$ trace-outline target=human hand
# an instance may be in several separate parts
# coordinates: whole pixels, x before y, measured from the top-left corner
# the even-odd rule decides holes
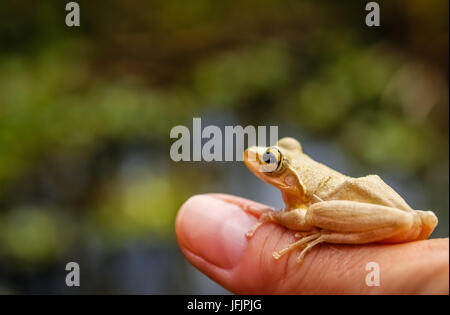
[[[397,244],[371,244],[358,246],[350,245],[322,244],[311,250],[299,265],[296,261],[296,251],[277,260],[273,259],[272,252],[282,249],[295,240],[294,232],[275,224],[265,224],[248,240],[244,234],[257,222],[258,209],[267,209],[267,206],[245,199],[229,195],[220,194],[196,195],[186,201],[179,211],[176,221],[176,231],[178,242],[183,253],[190,262],[206,275],[233,293],[242,294],[449,294],[449,239],[437,239]],[[370,262],[376,262],[380,268],[380,286],[368,286],[365,280],[368,272],[365,265]],[[254,216],[242,210],[249,206],[256,210]]]

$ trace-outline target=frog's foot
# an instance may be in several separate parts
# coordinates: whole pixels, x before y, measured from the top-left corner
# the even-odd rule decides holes
[[[246,234],[246,237],[251,238],[255,233],[260,226],[264,224],[265,223],[260,221],[254,225]]]
[[[302,250],[296,259],[297,263],[301,264],[305,255],[310,249],[316,245],[321,244],[319,243],[325,242],[325,240],[321,234],[319,237],[314,240],[307,243],[307,244]]]
[[[260,215],[259,222],[254,225],[246,234],[247,237],[250,238],[254,235],[257,230],[265,223],[270,222],[274,222],[275,220],[272,214],[272,212],[276,212],[274,210],[270,209],[266,210]]]
[[[302,259],[304,255],[304,253],[308,250],[313,246],[321,242],[322,242],[322,240],[319,242],[315,242],[321,238],[319,237],[323,234],[321,232],[317,232],[315,233],[310,235],[302,238],[296,242],[292,243],[287,247],[278,252],[274,252],[272,255],[274,259],[278,259],[282,257],[284,255],[298,248],[299,247],[305,246],[305,247],[300,254],[299,259],[297,259],[297,261]]]

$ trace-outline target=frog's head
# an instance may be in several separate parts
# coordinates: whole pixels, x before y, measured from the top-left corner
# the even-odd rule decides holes
[[[247,149],[244,154],[244,160],[248,168],[258,177],[264,181],[278,188],[283,192],[293,194],[303,193],[304,188],[298,176],[297,172],[296,163],[298,164],[303,153],[302,148],[299,142],[292,138],[281,138],[275,146],[265,147],[252,146]]]

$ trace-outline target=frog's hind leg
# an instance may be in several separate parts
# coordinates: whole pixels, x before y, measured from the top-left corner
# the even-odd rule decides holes
[[[376,241],[383,237],[384,235],[392,233],[395,229],[391,227],[387,227],[380,229],[362,232],[350,233],[339,233],[328,231],[322,230],[319,237],[307,243],[300,253],[297,258],[297,262],[301,263],[304,257],[309,250],[313,247],[321,243],[349,244],[363,244],[369,242]]]
[[[321,231],[303,238],[277,253],[272,256],[277,259],[283,255],[301,246],[305,246],[298,257],[298,261],[301,261],[307,252],[316,245],[324,242],[328,243],[347,244],[361,244],[384,241],[385,242],[398,242],[412,240],[416,238],[420,230],[420,217],[413,211],[409,212],[389,207],[364,203],[348,201],[326,201],[311,205],[306,214],[305,223],[322,229]]]
[[[438,224],[438,220],[435,214],[431,211],[425,211],[417,210],[415,211],[420,218],[422,224],[421,225],[421,230],[419,234],[416,239],[417,240],[423,240],[428,238]]]
[[[375,241],[381,237],[392,232],[394,229],[390,227],[380,229],[371,231],[352,233],[338,233],[327,231],[321,231],[320,236],[313,240],[308,242],[297,257],[297,262],[301,263],[304,257],[309,250],[313,247],[321,243],[351,244],[358,244],[365,243],[368,241]]]
[[[311,235],[304,237],[297,241],[293,243],[292,243],[287,247],[283,249],[278,252],[274,252],[272,255],[274,259],[278,259],[282,257],[284,255],[298,248],[307,244],[305,249],[313,246],[308,246],[316,240],[320,238],[322,232],[318,232]]]
[[[327,242],[347,244],[362,244],[374,242],[402,242],[415,240],[421,229],[421,221],[419,216],[414,210],[406,211],[386,206],[350,201],[333,200],[312,204],[308,210],[307,217],[307,222],[324,230],[334,233],[336,239],[330,239],[330,235],[326,236]]]
[[[298,256],[297,258],[297,262],[300,263],[302,262],[303,258],[308,251],[313,247],[317,245],[326,241],[321,234],[319,237],[314,240],[309,242],[302,250]]]
[[[314,234],[320,231],[319,229],[315,228],[310,231],[306,231],[296,232],[294,235],[294,237],[298,239],[303,238],[312,234]]]

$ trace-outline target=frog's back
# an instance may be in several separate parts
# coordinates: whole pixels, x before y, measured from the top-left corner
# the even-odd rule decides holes
[[[407,211],[413,211],[403,198],[388,185],[377,175],[368,175],[368,176],[356,178],[347,177],[347,179],[332,192],[325,196],[324,197],[328,200],[345,200],[369,203],[391,207]]]

